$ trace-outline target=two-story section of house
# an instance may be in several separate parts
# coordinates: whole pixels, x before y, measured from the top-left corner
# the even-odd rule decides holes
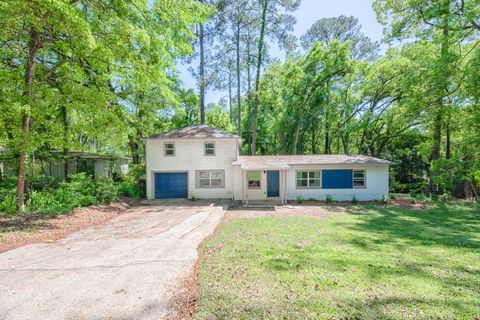
[[[240,137],[205,125],[195,125],[151,136],[146,141],[147,199],[193,198],[222,198],[246,201],[253,200],[275,200],[280,201],[293,200],[298,198],[324,200],[329,195],[337,200],[351,200],[355,198],[360,201],[381,199],[389,193],[389,161],[362,155],[297,155],[245,156],[239,155]]]
[[[226,198],[230,199],[234,197],[233,162],[238,159],[239,145],[239,136],[204,125],[196,125],[177,129],[172,131],[151,136],[146,141],[147,199],[188,198]]]

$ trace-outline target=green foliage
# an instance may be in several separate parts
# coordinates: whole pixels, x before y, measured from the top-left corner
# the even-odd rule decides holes
[[[313,202],[317,200],[315,199],[317,198],[312,197],[308,198],[308,201],[312,201]]]
[[[107,204],[117,199],[118,199],[118,188],[114,183],[112,179],[108,177],[101,177],[97,179],[96,184],[95,196],[98,201],[103,204]]]
[[[115,200],[123,193],[128,193],[125,189],[125,181],[116,184],[110,177],[101,177],[95,180],[83,173],[70,176],[69,182],[63,182],[52,187],[48,184],[36,184],[29,197],[26,210],[32,212],[40,214],[45,214],[58,215],[62,213],[67,212],[77,207],[99,204],[107,204]],[[10,214],[16,213],[15,200],[15,187],[0,187],[0,212]],[[138,190],[133,183],[132,189],[127,189],[133,196],[138,196]],[[50,181],[48,178],[42,181]]]
[[[297,196],[296,199],[297,204],[302,204],[304,202],[304,198],[301,196]]]
[[[145,175],[146,173],[145,164],[133,164],[129,166],[129,170],[128,174],[122,177],[122,181],[120,182],[118,187],[119,195],[134,198],[140,198],[145,197],[146,183],[146,179]]]
[[[358,200],[355,195],[354,195],[351,200],[351,203],[354,204],[358,204]]]
[[[6,187],[2,186],[1,188],[0,186],[0,215],[1,217],[2,213],[12,214],[16,213],[16,202],[15,204],[16,188],[14,187]]]
[[[200,245],[199,293],[197,318],[227,319],[233,314],[239,319],[403,319],[407,317],[413,319],[475,319],[478,314],[478,269],[480,265],[480,223],[478,206],[472,205],[438,203],[423,211],[380,205],[350,206],[344,215],[329,211],[321,220],[302,215],[300,210],[295,217],[260,217],[252,219],[227,219],[220,224],[215,233]],[[259,308],[258,296],[252,295],[251,291],[261,292],[267,297]]]
[[[336,201],[333,197],[332,195],[328,194],[326,196],[326,203],[330,205],[336,203]]]

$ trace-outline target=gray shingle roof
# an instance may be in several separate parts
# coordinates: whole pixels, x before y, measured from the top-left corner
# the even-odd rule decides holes
[[[221,138],[230,138],[234,139],[239,138],[238,136],[206,125],[192,125],[167,132],[156,134],[149,137],[148,139],[198,139]]]
[[[245,170],[252,169],[263,169],[272,167],[279,169],[285,169],[289,168],[289,165],[319,165],[342,164],[390,164],[390,161],[378,158],[362,155],[280,155],[276,156],[239,156],[238,160],[233,162],[233,165],[240,165]]]

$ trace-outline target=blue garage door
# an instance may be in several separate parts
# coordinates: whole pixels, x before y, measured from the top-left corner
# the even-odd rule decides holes
[[[349,189],[353,187],[352,170],[322,170],[322,189]]]
[[[155,198],[158,199],[184,198],[188,197],[187,177],[187,173],[155,173]]]

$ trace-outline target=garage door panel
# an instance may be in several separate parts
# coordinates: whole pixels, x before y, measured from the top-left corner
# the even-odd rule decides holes
[[[170,172],[168,173],[155,173],[155,198],[160,199],[183,198],[188,198],[188,177],[186,172]]]

